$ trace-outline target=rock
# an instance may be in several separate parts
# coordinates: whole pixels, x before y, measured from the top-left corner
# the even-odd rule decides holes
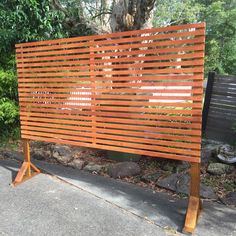
[[[186,161],[182,161],[177,165],[176,166],[176,173],[180,173],[187,170],[191,167],[190,163]]]
[[[160,171],[159,171],[152,173],[143,175],[140,179],[145,182],[155,182],[161,177],[163,173]]]
[[[2,151],[1,155],[5,158],[14,159],[16,159],[15,156],[16,158],[16,154],[14,152],[10,151]]]
[[[105,166],[97,164],[91,163],[88,164],[82,169],[90,172],[95,172],[99,173],[104,167]]]
[[[164,165],[163,164],[162,168],[164,171],[173,172],[174,168],[173,166],[168,163]]]
[[[227,144],[225,145],[220,146],[218,152],[218,156],[217,154],[218,159],[225,163],[229,164],[236,163],[236,148]]]
[[[31,152],[31,157],[38,160],[43,160],[47,159],[51,157],[51,152],[43,149],[33,149]]]
[[[218,149],[222,144],[223,143],[212,140],[206,139],[208,140],[202,140],[202,145],[201,156],[201,160],[203,164],[205,164],[214,159],[217,155]]]
[[[236,192],[230,192],[232,193],[228,193],[223,199],[222,197],[222,202],[225,204],[229,205],[233,205],[236,206]]]
[[[105,152],[104,150],[95,149],[91,148],[79,147],[73,147],[72,150],[75,156],[75,157],[80,158],[97,157],[103,157]]]
[[[212,159],[213,155],[216,151],[216,148],[210,148],[204,147],[206,148],[202,148],[201,153],[201,160],[203,163],[207,163]]]
[[[39,149],[43,148],[43,149],[47,148],[48,149],[53,145],[55,145],[49,142],[43,141],[32,141],[30,144],[31,148],[34,149]]]
[[[234,170],[234,167],[226,164],[220,163],[211,163],[208,165],[207,172],[213,175],[220,175],[230,173]]]
[[[68,146],[62,146],[57,144],[52,146],[52,157],[54,158],[59,162],[63,164],[66,164],[72,161],[73,158],[71,150]]]
[[[187,174],[173,174],[171,175],[158,181],[157,184],[160,187],[168,189],[176,192],[179,193],[189,194],[190,186],[190,176]],[[201,197],[211,199],[216,199],[218,198],[213,189],[210,187],[203,184],[201,184],[201,186],[200,193]]]
[[[83,160],[78,159],[74,159],[73,161],[68,163],[68,166],[70,166],[77,169],[81,169],[79,170],[83,169],[83,168],[86,164],[87,163]]]
[[[141,173],[141,170],[138,164],[134,162],[123,162],[119,163],[113,164],[108,167],[108,174],[113,178],[121,178],[126,177],[133,176],[137,175]]]

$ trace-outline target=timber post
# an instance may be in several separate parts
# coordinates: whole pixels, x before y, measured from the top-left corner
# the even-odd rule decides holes
[[[25,139],[23,139],[23,144],[24,160],[22,165],[15,179],[12,184],[14,186],[16,186],[25,181],[40,173],[40,171],[36,166],[31,163],[30,156],[30,149],[29,140]]]

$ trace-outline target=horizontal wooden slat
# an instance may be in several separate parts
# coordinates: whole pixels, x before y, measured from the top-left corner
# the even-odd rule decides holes
[[[47,137],[38,135],[39,136],[35,135],[23,134],[21,138],[35,140],[40,140],[45,141],[58,143],[70,145],[74,145],[100,149],[116,151],[122,152],[126,152],[130,153],[137,154],[145,155],[154,157],[171,159],[176,160],[180,160],[192,162],[200,162],[200,158],[181,155],[172,155],[174,154],[168,155],[163,155],[159,153],[149,151],[145,151],[134,149],[110,146],[108,145],[102,145],[86,143],[82,143],[78,141],[65,140],[51,137]]]
[[[88,47],[94,51],[101,50],[105,50],[109,47],[113,46],[114,50],[115,49],[114,45],[118,45],[119,43],[123,44],[121,45],[128,44],[132,46],[132,44],[136,44],[143,42],[141,46],[146,45],[150,46],[150,41],[155,42],[158,40],[163,40],[158,42],[158,46],[174,45],[183,44],[203,43],[204,41],[203,30],[198,31],[186,32],[171,33],[161,34],[152,34],[127,38],[118,38],[110,40],[100,40],[99,42],[95,41],[79,42],[60,44],[53,44],[53,45],[29,48],[16,48],[16,52],[19,56],[23,52],[29,55],[33,52],[37,51],[38,53],[33,55],[44,55],[45,51],[49,52],[53,52],[60,53],[62,50],[74,48],[79,49],[84,49],[88,51]],[[164,42],[163,39],[167,39]]]
[[[81,126],[82,125],[89,127],[92,127],[92,123],[91,121],[83,122],[84,121],[79,122],[78,120],[73,120],[67,119],[69,120],[63,119],[54,119],[47,116],[44,116],[48,118],[31,117],[27,116],[21,116],[20,119],[22,121],[36,121],[45,122],[54,123],[63,124],[78,125],[78,122]]]
[[[78,141],[80,144],[80,137],[76,136],[72,136],[64,135],[59,134],[47,133],[32,131],[28,131],[24,130],[22,133],[25,135],[37,135],[43,137],[50,137],[55,138],[55,137],[59,139],[66,139],[74,141]],[[159,151],[160,152],[153,152],[156,150],[152,150],[152,153],[157,155],[161,157],[168,157],[169,154],[167,153],[163,153]],[[108,144],[112,142],[113,141],[107,141],[103,140],[103,141],[104,142],[100,141],[101,144],[100,145],[103,143]],[[138,150],[142,149],[143,148],[133,147]],[[196,151],[195,150],[195,155],[199,154]],[[121,143],[120,141],[120,146],[122,146],[122,142]],[[134,146],[135,145],[129,144],[130,146]],[[147,151],[145,150],[142,152],[144,153]],[[142,147],[144,146],[147,147],[144,144]],[[173,155],[174,155],[174,153],[170,154]],[[119,146],[119,145],[115,145],[115,146]],[[162,150],[165,148],[161,148]],[[191,156],[188,157],[191,158]],[[97,145],[99,145],[98,143]],[[126,149],[128,149],[127,147]],[[182,154],[181,156],[183,156]]]
[[[130,130],[138,131],[141,130],[145,130],[146,132],[150,132],[148,131],[155,133],[155,132],[160,133],[179,134],[183,134],[183,132],[187,135],[198,136],[201,134],[200,130],[185,129],[173,127],[171,128],[154,127],[150,127],[146,126],[144,127],[140,125],[127,125],[121,124],[123,125],[118,124],[102,123],[96,122],[96,127],[107,128],[114,128],[114,133],[115,131],[115,129]],[[189,128],[191,128],[191,125],[189,125]]]
[[[150,68],[154,68],[166,66],[182,66],[180,67],[187,66],[196,66],[203,65],[203,60],[201,59],[202,60],[197,59],[199,60],[195,60],[168,62],[156,62],[148,63],[144,62],[140,63],[135,63],[119,64],[103,65],[96,65],[96,70],[101,68],[102,69],[118,69],[131,68],[129,67],[136,68],[143,68],[141,69]],[[30,68],[26,68],[18,69],[18,73],[25,72],[43,72],[56,71],[54,72],[61,71],[71,71],[86,70],[90,69],[90,66],[84,66],[76,65],[78,66],[57,67],[59,66],[54,67],[50,67]]]
[[[45,107],[41,108],[37,108],[31,107],[30,110],[26,107],[21,107],[20,111],[29,112],[39,112],[43,114],[48,113],[68,114],[74,114],[79,115],[77,114],[83,115],[87,115],[103,117],[116,117],[134,119],[140,119],[144,120],[149,119],[159,121],[157,120],[176,121],[181,121],[188,122],[201,123],[201,116],[194,116],[194,117],[190,115],[169,115],[161,115],[147,114],[137,113],[139,114],[133,113],[126,113],[108,112],[94,111],[96,112],[88,111],[82,111],[77,109],[71,110],[67,110],[55,108],[47,108]]]
[[[204,36],[205,23],[196,23],[194,24],[187,24],[183,25],[171,26],[160,28],[149,29],[139,30],[133,31],[119,32],[119,34],[115,33],[99,35],[88,36],[63,39],[52,40],[48,40],[37,42],[33,42],[16,44],[16,48],[23,47],[31,47],[40,45],[44,45],[67,42],[65,43],[67,43],[79,41],[90,40],[105,39],[113,37],[129,36],[134,35],[138,35],[148,33],[152,33],[172,31],[175,31],[187,29],[194,29],[192,28],[199,29],[203,29],[203,34]]]
[[[78,123],[83,126],[80,130],[86,130],[87,126],[90,127],[92,126],[97,127],[102,127],[100,128],[108,127],[118,129],[128,130],[141,131],[145,129],[146,131],[159,132],[159,133],[163,132],[177,134],[182,134],[183,132],[187,135],[192,135],[199,136],[200,134],[200,130],[193,130],[191,124],[188,125],[188,129],[183,129],[183,127],[179,127],[178,124],[176,126],[172,126],[172,129],[168,128],[163,128],[152,126],[153,127],[138,125],[140,126],[127,124],[107,123],[102,123],[96,122],[96,124],[95,125],[90,122],[84,122],[80,121],[78,116],[77,120],[77,124]],[[75,120],[69,120],[71,116],[65,117],[66,116],[62,117],[65,118],[63,120],[55,119],[47,119],[50,118],[56,118],[56,116],[51,115],[47,115],[48,118],[42,118],[35,116],[31,117],[23,116],[21,118],[22,121],[35,121],[38,117],[38,121],[42,121],[54,123],[59,123],[57,128],[60,128],[60,124],[75,124]],[[57,118],[61,118],[59,114]],[[92,120],[92,119],[93,118],[89,119]]]
[[[19,74],[18,76],[19,78],[32,77],[48,77],[53,76],[51,77],[62,76],[66,77],[70,76],[72,77],[75,76],[81,76],[110,75],[129,75],[130,73],[135,74],[143,74],[141,75],[150,74],[161,74],[180,73],[192,73],[196,72],[203,73],[203,71],[202,67],[198,67],[194,68],[180,68],[156,69],[152,70],[148,69],[140,70],[127,70],[107,71],[101,71],[75,72],[64,72],[44,73],[39,73]]]
[[[199,108],[195,108],[192,110],[186,110],[182,109],[170,108],[170,105],[165,105],[165,107],[152,108],[134,107],[130,107],[110,106],[106,106],[94,107],[87,105],[83,105],[83,103],[89,103],[89,101],[78,101],[78,103],[73,105],[68,102],[71,105],[65,104],[58,104],[60,103],[54,104],[34,103],[26,102],[22,102],[20,103],[20,107],[42,107],[65,108],[77,108],[86,109],[90,110],[96,108],[97,110],[104,111],[116,111],[131,112],[135,112],[140,113],[138,112],[157,113],[165,113],[178,114],[182,114],[201,115],[201,109]],[[181,104],[179,104],[178,107],[181,107]]]
[[[116,146],[129,147],[140,149],[156,151],[163,151],[168,153],[172,153],[181,154],[184,150],[183,149],[179,149],[172,147],[171,149],[170,147],[156,146],[144,144],[140,144],[121,141],[116,141],[104,139],[105,138],[101,139],[97,137],[96,138],[96,142],[99,143],[99,142],[105,144],[112,144]],[[50,135],[54,133],[57,135],[60,134],[64,134],[65,132],[65,130],[60,130],[51,128],[50,131],[50,133],[48,133],[48,128],[36,127],[34,127],[34,131],[42,131],[46,134]],[[89,139],[87,138],[81,137],[79,136],[84,134],[82,132],[82,134],[76,131],[66,130],[66,134],[73,135],[73,137],[77,137],[75,139],[76,141],[78,136],[80,140],[81,141],[89,141]],[[196,151],[192,151],[191,149],[188,149],[187,154],[190,155],[194,156],[196,155]],[[30,127],[28,126],[22,126],[25,132],[26,131],[28,131],[24,133],[30,132]],[[84,136],[88,135],[85,132]]]
[[[165,90],[167,89],[158,91],[158,95],[135,95],[135,98],[133,95],[109,94],[96,94],[88,93],[90,94],[85,94],[63,93],[40,93],[20,92],[19,95],[20,98],[28,98],[30,101],[30,98],[39,98],[43,99],[49,98],[47,99],[56,98],[63,98],[72,99],[81,98],[81,99],[86,98],[107,99],[111,99],[124,100],[130,99],[134,101],[140,100],[155,99],[164,99],[170,96],[172,100],[178,99],[182,96],[185,99],[189,99],[192,94],[196,95],[195,96],[191,97],[192,100],[198,100],[198,99],[197,95],[201,95],[202,93],[202,89],[195,89],[189,90],[191,89],[179,90]]]
[[[169,85],[169,88],[174,87],[181,87],[185,86],[187,90],[186,91],[187,94],[191,93],[192,89],[191,91],[188,86],[193,86],[197,89],[201,89],[202,82],[198,83],[177,83],[173,84],[173,83],[160,84],[156,85],[155,83],[156,88],[154,87],[153,86],[151,90],[149,87],[135,88],[128,89],[126,88],[116,88],[98,89],[96,90],[97,96],[98,96],[104,93],[106,95],[108,94],[115,95],[120,93],[122,95],[123,93],[132,95],[137,94],[138,96],[145,95],[153,93],[170,93],[168,92],[173,93],[171,89],[163,88],[159,88],[158,86],[167,86]],[[93,94],[92,91],[92,87],[91,89],[79,88],[81,89],[66,88],[66,89],[58,87],[56,88],[45,88],[39,87],[41,88],[35,88],[33,87],[29,88],[25,88],[23,87],[18,89],[20,94],[24,92],[30,93],[35,95],[36,96],[40,96],[44,94],[50,94],[59,93],[71,93],[71,97],[77,93],[77,94],[82,93],[81,96],[85,95],[84,96],[88,97]],[[177,88],[175,93],[182,93]]]
[[[149,128],[154,127],[172,127],[177,128],[175,127],[182,128],[188,128],[199,130],[201,126],[201,124],[193,123],[187,123],[168,121],[153,121],[149,120],[131,119],[126,119],[112,118],[96,117],[96,122],[103,122],[115,124],[117,123],[122,124],[136,124],[137,122],[141,125],[146,125],[144,126]],[[88,127],[80,126],[76,126],[64,125],[60,124],[60,128],[65,128],[72,129],[73,131],[73,127],[78,128],[78,130],[87,130]],[[45,127],[49,124],[46,123],[39,123],[31,122],[22,120],[21,123],[22,124],[34,123],[31,125],[41,126]],[[31,113],[30,116],[33,117],[50,117],[48,116],[43,116],[46,114],[36,113]],[[29,116],[29,114],[25,112],[21,112],[21,116]],[[91,120],[95,118],[91,117],[85,117],[85,118],[84,120]],[[54,114],[50,114],[55,116],[53,117],[55,118],[60,118]],[[51,124],[50,122],[50,126],[51,125],[58,126],[58,124]],[[64,118],[70,119],[70,115],[69,117],[65,116]],[[79,117],[78,116],[78,121],[80,118],[84,118],[84,117]]]
[[[85,92],[90,89],[90,91],[93,87],[96,88],[97,93],[98,92],[105,92],[106,88],[102,88],[105,87],[111,87],[107,89],[110,93],[117,90],[120,90],[120,92],[126,87],[130,88],[131,92],[133,90],[132,89],[137,92],[143,92],[141,91],[152,92],[154,91],[157,92],[162,90],[157,86],[170,86],[168,87],[175,86],[175,87],[182,86],[188,86],[201,87],[202,85],[202,81],[196,81],[192,82],[190,81],[178,82],[168,81],[166,82],[161,82],[155,83],[155,82],[133,83],[104,83],[98,84],[100,83],[83,84],[73,83],[75,82],[69,83],[20,83],[19,88],[33,88],[30,90],[41,91],[37,88],[43,87],[48,88],[53,87],[53,90],[56,91],[56,88],[65,87],[69,88],[72,87],[72,90],[68,90],[70,93],[70,91]],[[77,89],[79,90],[75,90],[75,87],[79,88]],[[120,89],[115,87],[123,87]],[[126,90],[123,92],[127,92]]]
[[[48,82],[53,83],[60,82],[81,82],[81,86],[85,87],[87,85],[93,85],[100,84],[104,82],[111,82],[113,83],[108,85],[112,85],[122,81],[124,83],[125,80],[128,83],[136,83],[142,81],[148,83],[157,83],[154,85],[159,85],[159,83],[174,83],[174,81],[179,83],[180,81],[183,82],[193,82],[191,81],[197,82],[201,81],[202,83],[202,74],[196,75],[177,75],[173,74],[173,76],[165,75],[160,75],[154,76],[156,75],[149,76],[151,75],[145,76],[126,76],[118,77],[120,76],[104,77],[93,77],[91,82],[89,78],[90,77],[77,78],[79,77],[71,78],[63,78],[59,77],[47,78],[18,78],[19,83],[26,83],[24,82],[33,83],[31,82],[39,83]],[[168,89],[172,89],[170,88],[165,88]],[[176,90],[179,88],[175,88]],[[179,82],[177,81],[180,80]],[[79,85],[78,83],[76,84]]]
[[[156,133],[137,131],[123,130],[115,129],[117,130],[105,128],[93,128],[93,130],[96,134],[92,135],[92,137],[95,137],[98,132],[99,133],[102,134],[106,134],[117,135],[117,134],[120,135],[126,136],[127,140],[130,137],[140,137],[145,139],[153,139],[153,138],[157,139],[161,139],[175,141],[180,141],[195,142],[199,142],[199,141],[201,138],[200,137],[196,135],[197,136],[182,135],[176,134],[160,133]],[[54,123],[52,119],[50,121],[48,118],[46,122],[46,119],[39,118],[38,120],[36,119],[30,118],[32,119],[25,119],[25,121],[32,121],[36,122],[40,121],[45,122]],[[91,138],[91,133],[87,133],[83,136],[90,136]],[[60,122],[63,124],[67,124],[67,122]],[[30,131],[34,131],[33,127]],[[80,134],[83,135],[84,132]],[[57,123],[61,124],[58,122],[57,122]],[[79,136],[80,133],[78,133]],[[151,140],[150,141],[151,144]]]
[[[51,50],[55,50],[67,48],[86,47],[90,46],[104,45],[108,45],[122,43],[122,44],[127,43],[131,44],[132,43],[141,41],[146,40],[155,40],[166,39],[164,42],[168,39],[189,37],[189,36],[204,36],[205,34],[204,30],[201,29],[192,31],[178,32],[170,32],[166,31],[165,34],[156,34],[158,33],[158,29],[152,31],[147,34],[146,33],[141,36],[139,34],[134,37],[125,38],[119,37],[117,37],[109,40],[108,41],[106,37],[99,41],[91,40],[87,37],[86,40],[80,41],[81,37],[77,38],[65,39],[62,40],[62,42],[58,42],[58,40],[54,40],[53,39],[52,44],[46,44],[43,46],[37,46],[38,41],[34,46],[36,45],[36,47],[27,47],[29,48],[21,47],[17,47],[16,50],[17,53],[22,52],[30,52],[36,50],[36,51]],[[204,42],[204,38],[202,37],[202,42]],[[74,40],[72,41],[68,43],[68,40]],[[133,30],[132,33],[134,32]],[[149,34],[152,33],[154,34]]]
[[[197,52],[193,53],[178,54],[162,55],[152,55],[146,56],[140,55],[129,57],[122,57],[122,62],[134,62],[141,61],[139,62],[148,61],[153,61],[170,60],[177,59],[181,60],[188,59],[199,59],[204,57],[204,53],[202,52]],[[27,67],[33,68],[37,67],[54,66],[79,66],[77,65],[89,66],[90,64],[89,63],[91,62],[89,58],[86,60],[74,60],[76,59],[69,60],[57,61],[39,62],[33,63],[35,62],[23,63],[17,63],[17,67],[18,69],[23,68],[29,68]],[[110,57],[109,58],[105,57],[101,57],[101,59],[96,59],[96,63],[94,62],[97,65],[101,63],[103,64],[106,63],[120,63],[120,57],[116,58]]]
[[[126,51],[106,52],[97,54],[93,54],[94,61],[97,58],[111,56],[125,56],[130,55],[128,56],[134,55],[151,54],[166,53],[180,53],[191,51],[204,51],[204,44],[201,45],[177,47],[152,49],[148,49],[138,50],[138,49],[130,51]],[[28,58],[20,57],[22,58],[17,58],[17,63],[29,62],[44,61],[54,60],[58,61],[59,60],[78,59],[80,58],[87,59],[92,58],[90,53],[85,54],[81,53],[82,54],[70,55],[66,55],[58,56],[60,55],[41,57]]]
[[[147,40],[145,36],[141,39],[146,41],[145,42],[132,44],[129,43],[125,45],[123,44],[118,46],[116,41],[111,43],[113,43],[117,44],[112,46],[88,47],[86,48],[68,49],[67,50],[65,46],[62,50],[58,50],[39,52],[29,52],[24,54],[24,58],[32,57],[37,56],[37,57],[49,55],[61,55],[78,54],[84,53],[106,51],[115,50],[120,49],[118,50],[127,49],[134,49],[148,47],[156,47],[154,48],[160,47],[174,45],[172,46],[181,45],[199,43],[203,43],[204,37],[190,39],[182,40],[167,40],[158,42],[147,42]],[[153,36],[153,39],[157,39],[163,37],[163,35],[156,35],[158,36]],[[17,54],[17,58],[21,59],[22,55],[22,51],[21,51]],[[171,38],[175,37],[176,34],[170,34]],[[186,34],[187,36],[191,35],[191,34],[181,33],[182,35]],[[193,30],[192,34],[196,34]],[[87,44],[91,46],[90,43]]]
[[[159,100],[149,101],[150,100],[142,101],[136,101],[132,100],[120,101],[118,96],[118,100],[113,99],[105,100],[92,100],[98,107],[98,108],[102,106],[103,105],[111,105],[138,106],[160,106],[165,105],[165,106],[169,105],[165,103],[171,103],[171,106],[182,107],[196,107],[201,108],[201,103],[197,103],[197,101],[201,102],[202,99],[201,96],[197,97],[198,96],[160,96],[156,98],[155,97],[151,97],[152,100],[154,98]],[[48,104],[53,103],[51,104],[58,103],[66,104],[73,103],[91,103],[91,100],[79,100],[74,98],[68,99],[56,99],[50,98],[46,99],[42,97],[36,98],[38,97],[33,97],[35,98],[19,98],[20,102],[28,102],[35,103],[37,106],[37,103],[43,103]],[[219,104],[222,106],[235,106],[235,104]],[[180,99],[184,101],[179,102]],[[196,102],[192,103],[192,101],[196,101]]]

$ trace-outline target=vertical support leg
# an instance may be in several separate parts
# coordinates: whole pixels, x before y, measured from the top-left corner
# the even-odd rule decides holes
[[[15,179],[12,184],[14,186],[15,186],[34,176],[40,173],[40,170],[31,163],[30,156],[30,151],[29,140],[23,139],[23,147],[24,157],[24,161]]]
[[[191,168],[190,172],[191,178],[190,189],[190,193],[188,206],[185,220],[185,224],[183,230],[184,233],[193,233],[194,230],[197,224],[198,217],[201,209],[200,192],[200,163],[191,163]]]

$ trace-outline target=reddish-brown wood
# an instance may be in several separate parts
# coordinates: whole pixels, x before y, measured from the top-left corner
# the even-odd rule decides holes
[[[200,164],[198,163],[191,163],[191,169],[190,171],[191,177],[190,194],[188,206],[186,214],[185,224],[182,232],[193,233],[194,230],[197,224],[197,222],[201,209],[200,190]]]
[[[188,60],[200,59],[204,58],[204,53],[202,52],[195,52],[195,53],[175,54],[158,55],[146,56],[141,55],[130,57],[122,58],[122,62],[144,61],[156,61],[174,59],[178,58],[183,59],[190,59]],[[27,63],[18,63],[17,66],[18,69],[22,68],[26,68],[30,67],[30,68],[50,66],[66,66],[64,65],[74,66],[89,65],[89,59],[85,59],[87,60],[83,60],[53,61],[43,62],[31,63],[33,62]],[[121,60],[118,58],[98,58],[95,63],[109,63],[118,62]]]
[[[200,205],[199,194],[200,173],[199,169],[201,146],[201,120],[203,85],[203,74],[205,31],[205,23],[192,24],[140,30],[99,35],[25,43],[16,45],[17,70],[18,74],[21,130],[22,137],[24,141],[25,161],[15,180],[15,185],[32,176],[31,171],[40,172],[30,161],[28,140],[38,140],[125,152],[191,162],[191,187],[189,203],[184,230],[191,233],[196,225]]]
[[[16,186],[21,183],[40,173],[40,170],[31,163],[30,158],[30,153],[29,140],[27,139],[23,139],[23,144],[24,156],[24,160],[22,165],[15,179],[12,183],[13,186]],[[32,171],[33,169],[33,173]]]

